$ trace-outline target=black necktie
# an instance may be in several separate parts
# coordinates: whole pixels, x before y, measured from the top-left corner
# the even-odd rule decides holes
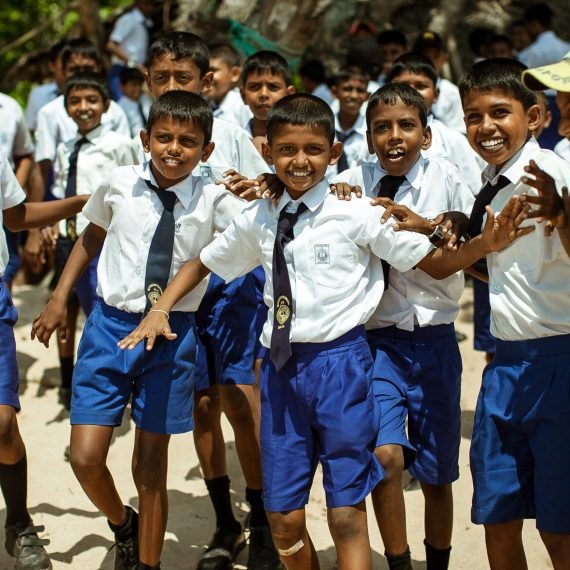
[[[281,211],[278,222],[276,239],[274,244],[272,268],[274,312],[274,319],[270,347],[270,357],[277,371],[281,370],[292,354],[290,343],[290,334],[292,315],[292,290],[284,253],[284,246],[294,239],[293,228],[301,214],[308,209],[304,203],[300,203],[295,213],[288,213],[285,208]]]
[[[379,182],[376,187],[378,190],[377,197],[387,197],[393,201],[402,183],[406,180],[406,176],[385,175]],[[390,266],[388,262],[383,259],[381,260],[384,278],[384,290],[388,289]]]
[[[176,194],[172,191],[161,190],[146,179],[147,187],[156,193],[164,208],[151,242],[148,257],[145,276],[145,292],[146,300],[145,315],[158,300],[167,285],[171,267],[174,243],[175,225],[173,210],[177,199]]]
[[[343,151],[337,163],[337,173],[340,173],[347,169],[348,169],[348,161],[346,153],[343,147]],[[356,133],[356,131],[352,130],[346,133],[341,131],[336,130],[336,137],[338,142],[344,143]]]
[[[90,141],[86,137],[82,137],[74,143],[74,148],[69,157],[69,165],[65,193],[65,197],[68,198],[76,195],[77,185],[77,165],[79,153],[82,146]],[[66,235],[71,241],[75,241],[77,239],[76,218],[76,214],[66,219]]]
[[[471,238],[481,234],[484,214],[486,213],[485,207],[489,205],[498,192],[509,184],[510,180],[504,176],[500,175],[494,187],[489,180],[482,188],[476,198],[473,206],[468,226],[468,233]],[[486,258],[483,258],[472,265],[477,271],[486,275],[488,274]]]
[[[140,117],[142,121],[142,129],[146,128],[147,117],[146,116],[144,110],[143,105],[140,99],[137,102],[137,106]],[[137,134],[136,132],[135,135]]]

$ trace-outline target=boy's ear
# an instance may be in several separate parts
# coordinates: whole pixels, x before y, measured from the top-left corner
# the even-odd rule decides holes
[[[343,146],[341,142],[338,141],[333,144],[331,148],[329,161],[329,165],[334,165],[340,158],[342,154],[343,150]]]
[[[427,127],[423,130],[422,147],[421,145],[422,150],[426,150],[430,148],[432,141],[432,132],[430,126],[425,126]]]
[[[144,77],[148,92],[152,95],[152,86],[149,72],[147,71],[145,72],[144,73]]]
[[[148,154],[150,151],[150,135],[146,129],[142,129],[140,133],[140,136],[144,152]]]
[[[204,146],[202,151],[201,158],[200,157],[201,162],[206,162],[211,155],[215,147],[215,142],[211,141],[206,145]]]
[[[528,130],[532,133],[539,127],[541,117],[541,111],[539,105],[535,104],[530,107],[527,111]]]
[[[241,69],[239,66],[234,66],[230,68],[230,79],[232,83],[237,85],[240,81]]]
[[[266,162],[271,165],[273,164],[273,160],[271,150],[271,148],[269,144],[263,141],[261,149],[262,155]]]
[[[201,79],[201,93],[203,93],[209,90],[213,82],[213,72],[209,71],[204,74],[204,75]]]
[[[286,90],[287,92],[287,94],[292,94],[296,93],[296,87],[293,85],[289,85]]]

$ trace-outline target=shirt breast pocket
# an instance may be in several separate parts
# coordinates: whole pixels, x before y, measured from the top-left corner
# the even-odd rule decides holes
[[[539,244],[537,238],[538,233],[543,231],[542,226],[537,226],[532,234],[519,238],[502,251],[498,252],[496,259],[499,266],[503,272],[515,271],[521,274],[529,274],[537,272],[542,262],[543,255]]]
[[[352,244],[335,244],[315,243],[310,247],[308,252],[313,281],[319,285],[335,289],[342,289],[352,286],[358,262],[358,254],[356,246]]]

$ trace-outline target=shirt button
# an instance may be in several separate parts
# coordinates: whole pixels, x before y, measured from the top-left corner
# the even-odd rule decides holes
[[[135,271],[136,275],[141,275],[141,271],[138,269]]]

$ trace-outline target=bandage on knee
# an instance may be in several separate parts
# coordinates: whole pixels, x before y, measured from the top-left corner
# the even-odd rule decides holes
[[[280,549],[278,548],[277,550],[280,556],[291,556],[295,554],[301,550],[304,546],[304,543],[302,539],[301,539],[291,547],[287,549]]]

